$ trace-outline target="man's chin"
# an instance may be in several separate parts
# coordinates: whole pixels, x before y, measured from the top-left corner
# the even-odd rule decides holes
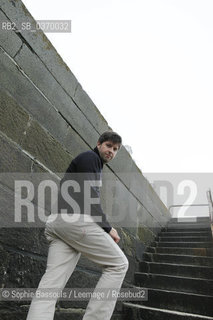
[[[102,159],[104,163],[107,163],[111,161],[111,158],[106,158]]]

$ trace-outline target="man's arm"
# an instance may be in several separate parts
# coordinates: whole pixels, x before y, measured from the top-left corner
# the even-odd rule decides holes
[[[80,155],[75,159],[76,171],[82,174],[82,179],[85,180],[91,180],[100,181],[101,171],[102,167],[101,165],[101,161],[95,152],[87,152]],[[92,216],[100,218],[101,222],[97,222],[98,226],[99,225],[108,233],[110,232],[112,228],[108,221],[107,220],[106,216],[103,211],[100,202],[100,195],[97,190],[96,187],[91,187],[91,192],[92,198],[97,198],[99,199],[99,203],[92,206],[91,214]]]

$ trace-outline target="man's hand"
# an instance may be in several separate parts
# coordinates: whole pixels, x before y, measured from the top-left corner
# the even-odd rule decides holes
[[[116,229],[112,228],[110,232],[109,231],[109,235],[113,238],[116,243],[118,243],[120,240],[120,238],[118,234]]]

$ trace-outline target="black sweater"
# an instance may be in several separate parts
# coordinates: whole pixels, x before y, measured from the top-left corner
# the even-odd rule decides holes
[[[63,178],[60,183],[60,187],[62,187],[63,183],[68,180],[76,181],[80,187],[80,191],[78,186],[71,186],[67,189],[69,194],[78,204],[80,209],[80,213],[85,213],[84,194],[84,181],[89,180],[101,181],[101,175],[103,167],[103,163],[96,146],[93,151],[87,151],[80,154],[71,162]],[[101,222],[97,222],[105,231],[109,233],[112,228],[107,220],[106,216],[104,213],[100,204],[100,192],[99,187],[95,186],[91,186],[91,198],[97,198],[99,203],[91,205],[91,215],[101,218]],[[58,213],[62,209],[66,209],[70,213],[76,212],[75,206],[67,203],[62,197],[60,191],[59,196],[59,208]]]

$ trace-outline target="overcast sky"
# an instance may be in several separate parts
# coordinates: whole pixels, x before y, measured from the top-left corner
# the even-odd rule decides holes
[[[136,163],[143,173],[150,172],[213,172],[212,130],[213,78],[213,0],[74,0],[22,0],[36,20],[49,19],[63,19],[72,20],[72,33],[50,33],[46,34],[58,52],[104,116],[110,126],[123,136],[124,144],[131,146],[133,152],[132,156]],[[205,178],[206,185],[203,189],[204,202],[206,188],[211,186],[211,180]]]
[[[65,19],[72,20],[72,32],[68,34],[46,34],[62,57],[106,119],[111,127],[123,136],[124,144],[130,145],[133,151],[132,155],[138,166],[144,172],[209,172],[213,170],[212,143],[213,69],[213,0],[74,0],[23,0],[24,3],[36,20],[43,19]]]

